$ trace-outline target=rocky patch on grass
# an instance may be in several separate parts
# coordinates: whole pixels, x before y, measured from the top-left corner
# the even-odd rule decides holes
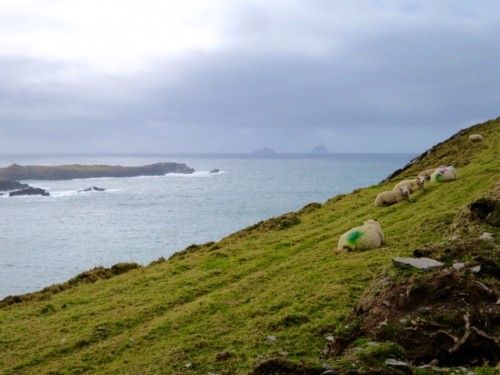
[[[349,354],[357,347],[356,343],[363,339],[378,343],[395,343],[404,350],[404,356],[401,354],[391,359],[408,363],[412,366],[463,366],[467,367],[482,366],[495,366],[500,360],[500,282],[499,278],[500,256],[500,249],[495,241],[475,240],[460,240],[450,243],[429,246],[415,251],[417,256],[431,256],[443,265],[441,269],[424,272],[420,270],[395,270],[392,277],[385,277],[374,283],[365,293],[355,311],[352,321],[356,322],[355,328],[346,333],[333,335],[326,345],[325,356],[342,358],[352,364],[354,360],[348,361]],[[359,363],[358,368],[353,374],[372,373],[375,369],[368,366],[366,371],[359,371]],[[382,373],[404,373],[395,371],[408,371],[393,367],[391,371]],[[379,364],[377,368],[385,368],[389,363]]]

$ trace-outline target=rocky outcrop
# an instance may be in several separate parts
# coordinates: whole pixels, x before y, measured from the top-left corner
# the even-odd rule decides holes
[[[97,191],[100,192],[105,191],[106,189],[93,186],[94,187],[90,187],[82,190],[77,191],[80,192],[78,193],[83,192]]]
[[[264,148],[257,150],[253,151],[252,154],[255,155],[275,155],[276,153],[275,151],[269,148],[265,147]]]
[[[329,152],[323,144],[320,144],[310,151],[311,154],[328,154]]]
[[[119,166],[97,165],[78,165],[44,166],[23,166],[15,164],[5,168],[0,168],[0,178],[15,180],[65,180],[83,178],[112,177],[158,176],[173,173],[192,174],[195,170],[180,163],[165,162],[148,165],[127,167]]]
[[[7,191],[19,189],[24,189],[28,187],[29,187],[29,185],[21,183],[17,181],[6,179],[0,179],[0,191]]]
[[[10,197],[15,196],[34,195],[50,196],[50,194],[46,191],[44,189],[32,187],[29,187],[24,189],[11,192],[9,194]]]

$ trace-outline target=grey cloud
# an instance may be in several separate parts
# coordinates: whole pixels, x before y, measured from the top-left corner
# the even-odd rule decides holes
[[[441,3],[422,2],[415,7],[408,2],[396,12],[392,2],[373,3],[372,10],[383,19],[371,19],[368,13],[360,12],[360,20],[346,19],[331,5],[311,6],[293,2],[287,10],[276,16],[273,8],[261,8],[249,5],[234,9],[226,30],[230,35],[224,47],[211,53],[194,53],[176,61],[158,61],[152,70],[133,75],[109,76],[92,74],[79,67],[28,60],[0,60],[0,146],[5,149],[14,144],[30,149],[33,142],[28,140],[33,135],[62,150],[113,152],[248,151],[263,145],[287,152],[307,151],[320,142],[337,151],[422,151],[464,126],[498,116],[500,77],[497,72],[500,49],[496,40],[499,27],[477,7],[456,7],[450,1]],[[383,11],[387,3],[401,18],[386,15]],[[352,14],[360,10],[350,4]]]

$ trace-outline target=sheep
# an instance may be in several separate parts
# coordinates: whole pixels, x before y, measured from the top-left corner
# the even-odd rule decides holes
[[[423,177],[427,180],[431,180],[430,179],[431,174],[438,168],[429,168],[431,169],[427,169],[418,174],[417,178],[418,177]]]
[[[431,176],[431,182],[444,182],[454,180],[458,179],[457,178],[457,173],[456,169],[452,166],[449,166],[445,167],[441,167],[435,170]]]
[[[418,174],[418,177],[425,177],[425,178],[428,182],[430,179],[430,177],[434,171],[439,168],[444,168],[447,166],[440,166],[438,167],[427,169]]]
[[[406,186],[402,186],[404,187],[400,187],[394,191],[387,191],[380,193],[376,196],[375,203],[376,206],[389,206],[402,201],[407,200],[411,201],[410,192],[409,188]]]
[[[484,140],[483,136],[479,134],[473,134],[469,135],[469,140],[473,142],[479,142]]]
[[[338,253],[344,250],[366,250],[379,247],[384,243],[384,235],[382,231],[380,223],[376,220],[370,219],[365,222],[364,225],[353,228],[342,235],[339,240],[337,249],[334,251]]]
[[[397,191],[400,187],[407,186],[411,194],[418,190],[424,188],[424,185],[426,178],[422,176],[421,176],[414,179],[408,180],[404,180],[400,182],[394,186],[393,191]]]

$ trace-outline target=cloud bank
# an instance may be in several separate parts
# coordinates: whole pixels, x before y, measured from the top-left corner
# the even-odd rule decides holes
[[[165,153],[188,152],[247,152],[266,146],[281,152],[307,152],[321,142],[332,152],[421,152],[465,126],[499,116],[500,77],[497,73],[500,48],[496,40],[500,27],[494,16],[500,9],[495,1],[364,1],[360,2],[282,1],[131,1],[122,6],[117,2],[73,2],[65,0],[9,1],[0,4],[0,149],[2,153],[51,152],[144,152]]]

